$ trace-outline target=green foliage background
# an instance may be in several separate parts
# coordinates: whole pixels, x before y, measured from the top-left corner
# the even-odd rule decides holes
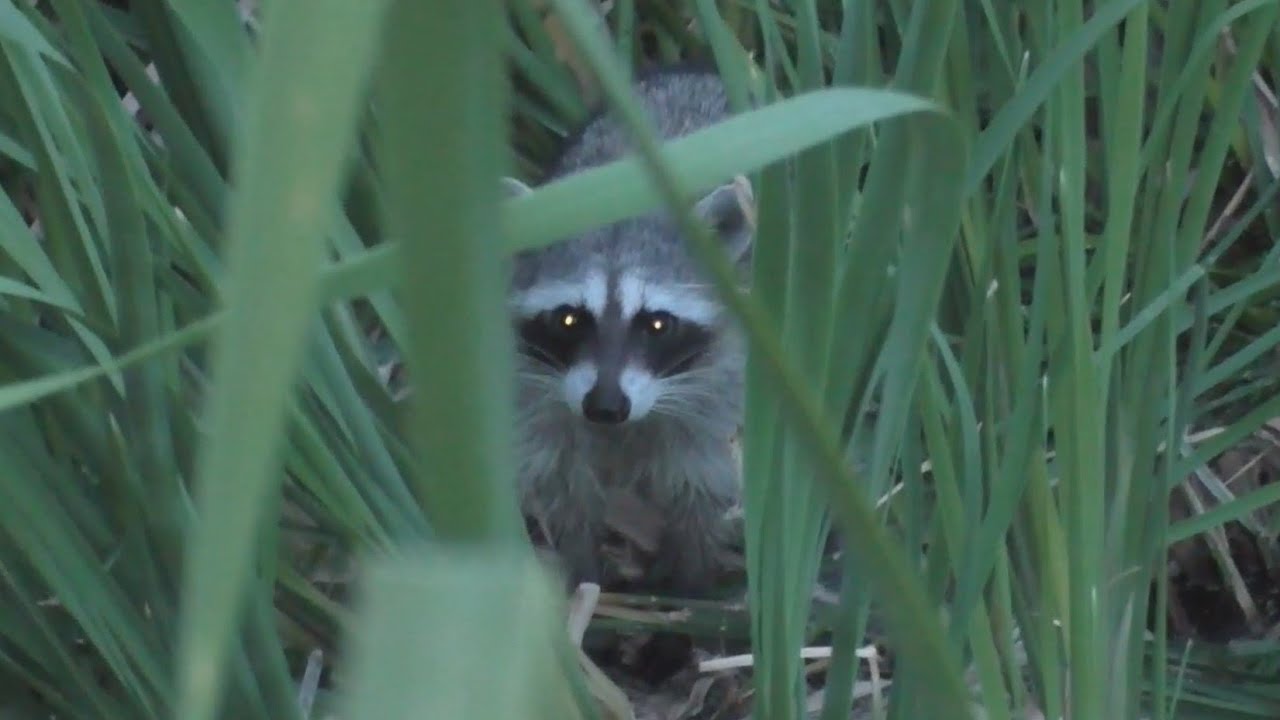
[[[608,715],[607,684],[564,643],[560,605],[521,538],[510,479],[509,347],[500,297],[504,254],[664,204],[672,208],[743,171],[752,175],[761,214],[751,297],[725,293],[753,340],[744,446],[746,539],[757,717],[785,720],[806,712],[799,647],[818,638],[834,645],[818,717],[846,718],[869,609],[884,617],[896,663],[886,711],[890,717],[1059,718],[1275,717],[1280,706],[1275,642],[1222,649],[1172,642],[1165,631],[1168,545],[1236,520],[1274,539],[1259,511],[1280,493],[1275,485],[1238,497],[1204,463],[1257,432],[1280,408],[1275,371],[1279,54],[1276,2],[819,0],[613,1],[600,12],[581,0],[413,1],[0,0],[0,710],[9,716],[116,717],[476,717]],[[694,57],[717,62],[743,115],[662,149],[627,95],[629,71],[643,63]],[[638,156],[503,204],[496,178],[509,171],[530,180],[597,99],[620,113],[638,138]],[[811,604],[828,526],[842,532],[844,582],[838,603]],[[1170,521],[1169,494],[1195,472],[1223,502],[1209,512]],[[403,348],[414,393],[402,404],[385,382],[386,347]],[[729,276],[701,228],[682,216],[695,248],[727,292]],[[365,583],[354,611],[348,603],[353,556]],[[315,649],[328,673],[312,706]]]

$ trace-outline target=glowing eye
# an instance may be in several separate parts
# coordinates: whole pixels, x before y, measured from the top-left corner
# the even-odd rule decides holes
[[[668,313],[664,312],[655,312],[646,319],[645,327],[648,332],[653,335],[660,335],[671,332],[676,327],[676,318]]]
[[[579,333],[587,327],[591,319],[589,315],[583,311],[573,307],[564,306],[556,309],[548,319],[555,330],[564,333]]]

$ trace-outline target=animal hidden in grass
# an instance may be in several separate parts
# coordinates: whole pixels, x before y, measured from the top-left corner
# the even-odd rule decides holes
[[[688,248],[673,216],[664,210],[594,229],[545,247],[518,252],[513,260],[508,299],[517,343],[518,478],[524,512],[535,519],[566,569],[570,583],[603,581],[601,546],[612,499],[624,494],[641,500],[661,522],[639,584],[648,592],[688,598],[703,597],[711,590],[737,526],[729,517],[740,503],[740,462],[736,446],[743,407],[745,342],[740,329]],[[714,71],[668,66],[637,77],[633,90],[661,139],[677,138],[715,123],[731,113],[724,85]],[[742,176],[703,195],[694,205],[695,214],[708,224],[746,284],[755,227],[750,183]],[[549,181],[614,160],[631,151],[628,130],[608,112],[600,112],[570,139],[548,174]],[[503,182],[509,195],[531,192],[522,182],[507,177]]]

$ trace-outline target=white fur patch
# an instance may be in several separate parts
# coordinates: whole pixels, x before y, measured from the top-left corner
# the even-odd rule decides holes
[[[557,281],[533,286],[527,290],[512,295],[509,302],[512,309],[524,317],[531,317],[540,313],[552,310],[563,305],[584,306],[594,315],[598,317],[603,314],[606,298],[606,280],[604,274],[598,271],[590,273],[580,282]]]
[[[718,305],[695,291],[677,286],[665,286],[646,282],[630,274],[624,274],[619,277],[618,294],[623,318],[630,319],[642,310],[667,312],[678,318],[705,325],[712,324],[721,311]]]
[[[572,366],[562,379],[562,389],[564,400],[574,414],[581,414],[583,400],[586,394],[594,387],[597,377],[596,365],[588,360]]]
[[[660,391],[660,385],[656,378],[646,369],[630,366],[623,370],[620,377],[620,387],[631,403],[630,421],[640,420],[651,411],[658,398]]]

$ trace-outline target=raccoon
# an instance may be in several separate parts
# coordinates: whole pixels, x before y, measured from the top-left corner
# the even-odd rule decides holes
[[[508,299],[519,355],[517,364],[518,476],[525,512],[539,519],[574,582],[601,582],[600,546],[608,487],[627,487],[663,510],[665,524],[654,563],[645,582],[654,590],[695,598],[709,591],[725,544],[732,537],[725,515],[740,499],[740,470],[731,441],[741,428],[745,352],[744,337],[686,247],[674,219],[664,211],[611,224],[514,257]],[[633,91],[663,140],[678,137],[716,123],[731,113],[719,75],[707,70],[667,67],[636,79]],[[749,181],[740,177],[698,199],[694,211],[712,228],[746,283],[754,234],[754,209]],[[609,114],[601,112],[571,139],[548,175],[550,180],[612,161],[631,151],[626,129]],[[528,192],[528,187],[507,177],[507,193]]]

